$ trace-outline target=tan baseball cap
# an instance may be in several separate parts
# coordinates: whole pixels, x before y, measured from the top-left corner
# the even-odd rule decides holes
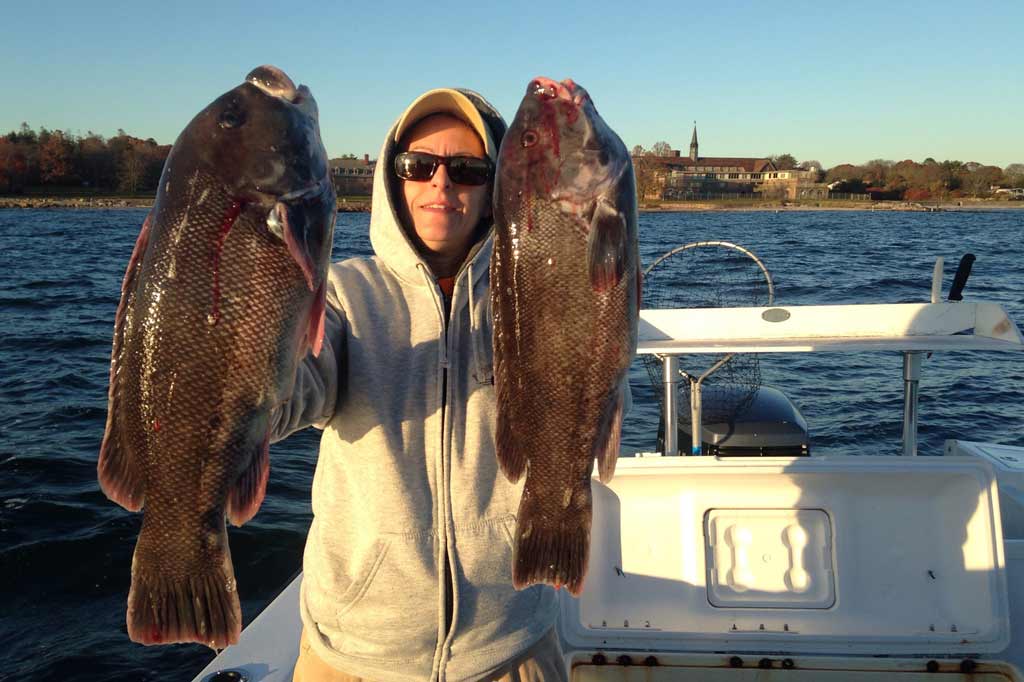
[[[479,136],[483,142],[487,156],[493,161],[497,160],[497,149],[489,129],[480,113],[467,96],[457,90],[449,88],[441,88],[428,91],[413,101],[402,115],[395,129],[394,142],[399,142],[404,134],[419,121],[429,115],[443,113],[449,114],[467,123]]]

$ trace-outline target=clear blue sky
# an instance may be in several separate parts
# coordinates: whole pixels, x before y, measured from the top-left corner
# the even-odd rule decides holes
[[[271,62],[311,88],[320,105],[322,135],[331,157],[347,153],[376,155],[386,129],[408,102],[423,90],[443,85],[470,87],[484,93],[510,121],[532,76],[570,77],[588,89],[602,115],[630,147],[664,140],[686,152],[693,120],[697,120],[702,156],[753,156],[790,153],[800,160],[819,159],[825,166],[874,159],[956,159],[1004,166],[1024,159],[1024,1],[973,2],[937,0],[882,3],[827,2],[671,2],[658,5],[634,1],[469,3],[465,2],[248,2],[138,1],[130,2],[22,2],[5,4],[0,45],[0,133],[21,125],[112,135],[119,127],[136,136],[170,144],[189,119],[215,97],[239,83],[253,66]]]

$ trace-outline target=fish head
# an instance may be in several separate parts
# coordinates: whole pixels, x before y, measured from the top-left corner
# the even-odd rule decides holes
[[[301,269],[309,289],[315,290],[326,276],[336,217],[336,201],[327,155],[320,136],[317,103],[306,85],[297,85],[279,68],[265,64],[251,71],[243,83],[220,96],[195,116],[177,139],[166,162],[157,199],[160,204],[175,181],[201,177],[205,187],[226,195],[234,208],[223,220],[234,222],[239,215],[249,214],[254,223],[282,242]]]
[[[272,66],[261,66],[251,71],[243,83],[215,99],[192,120],[175,143],[168,164],[199,167],[218,180],[237,200],[247,203],[271,204],[298,191],[317,189],[328,177],[328,162],[320,137],[316,102],[306,85],[296,86],[284,72]]]
[[[622,176],[631,163],[624,144],[612,129],[603,121],[587,91],[570,79],[557,82],[541,76],[532,80],[501,146],[496,184],[496,207],[505,202],[520,202],[524,196],[558,202],[568,211],[582,212],[597,196],[607,192]]]

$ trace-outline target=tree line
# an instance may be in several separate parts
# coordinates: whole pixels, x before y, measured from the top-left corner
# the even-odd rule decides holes
[[[115,136],[108,138],[90,131],[83,136],[43,127],[36,131],[23,122],[20,129],[0,136],[0,193],[19,194],[31,188],[62,190],[139,193],[155,191],[171,145],[161,145],[151,138],[143,140],[129,135],[121,128]]]
[[[835,192],[859,194],[871,193],[890,198],[910,201],[954,198],[967,196],[990,197],[996,188],[1024,187],[1024,163],[1013,163],[1004,168],[972,162],[954,160],[938,161],[930,157],[919,163],[912,160],[895,161],[877,158],[860,165],[845,163],[826,169],[816,160],[798,161],[792,154],[768,155],[779,170],[801,169],[805,170],[818,169],[818,182],[828,183]],[[671,155],[672,149],[668,142],[658,141],[647,150],[639,144],[631,150],[639,181],[641,176],[648,176],[657,164],[657,157]]]

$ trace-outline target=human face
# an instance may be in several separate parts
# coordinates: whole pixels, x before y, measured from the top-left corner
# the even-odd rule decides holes
[[[457,270],[471,247],[474,230],[482,217],[490,213],[490,184],[472,186],[453,183],[449,177],[447,165],[439,165],[431,179],[423,181],[401,180],[406,217],[433,266],[439,265],[441,270]],[[432,115],[421,120],[406,133],[401,151],[420,151],[442,156],[465,156],[486,157],[483,143],[470,126],[459,119],[448,115]],[[440,276],[449,276],[455,272],[434,272]]]

